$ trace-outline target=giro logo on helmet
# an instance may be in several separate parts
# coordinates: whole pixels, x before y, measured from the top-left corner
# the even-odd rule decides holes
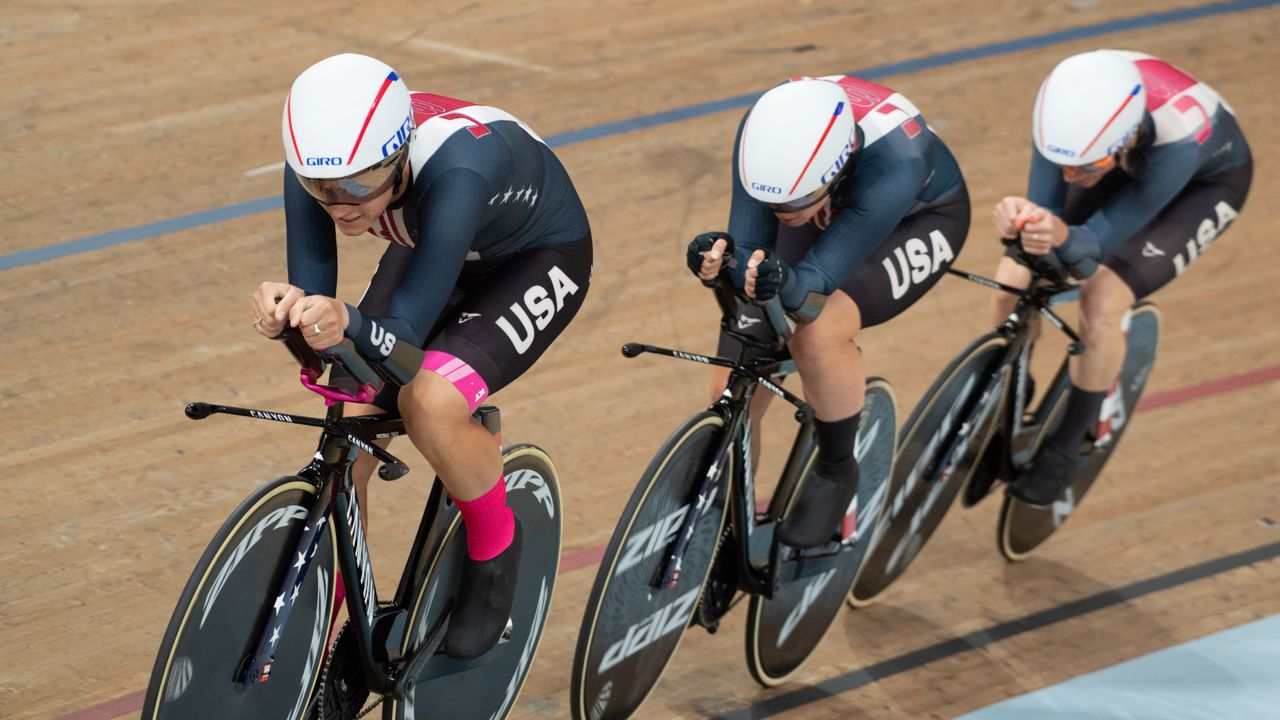
[[[750,186],[754,189],[773,194],[782,194],[782,188],[775,186],[771,186],[756,182],[752,182]]]
[[[392,137],[382,144],[381,149],[383,157],[389,156],[401,147],[408,139],[412,130],[412,116],[406,116],[404,121],[393,137]]]
[[[339,166],[343,164],[342,157],[331,156],[329,157],[309,157],[305,158],[305,164],[308,166]]]
[[[844,167],[852,154],[854,147],[852,138],[845,146],[830,168],[821,176],[820,181],[823,186],[832,181]]]
[[[1057,154],[1067,157],[1074,157],[1078,154],[1071,150],[1050,144],[1046,146],[1048,151]]]

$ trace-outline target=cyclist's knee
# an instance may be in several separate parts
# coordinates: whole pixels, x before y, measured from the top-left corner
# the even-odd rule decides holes
[[[450,381],[434,372],[426,371],[420,372],[410,384],[404,387],[399,395],[399,407],[402,417],[417,430],[433,437],[445,437],[449,427],[468,421],[470,416],[469,405],[459,389]]]
[[[843,291],[837,290],[828,299],[819,317],[810,323],[798,325],[789,342],[790,351],[799,363],[815,359],[847,344],[852,345],[861,325],[861,316],[856,303]]]
[[[1080,321],[1082,333],[1087,341],[1091,337],[1104,337],[1120,332],[1122,318],[1134,301],[1134,294],[1119,276],[1106,267],[1100,267],[1093,277],[1081,285],[1080,298]]]

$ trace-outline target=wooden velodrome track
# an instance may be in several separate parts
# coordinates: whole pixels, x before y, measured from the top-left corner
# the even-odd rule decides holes
[[[1142,413],[1086,505],[1032,560],[1007,565],[995,549],[996,500],[952,513],[909,572],[871,609],[842,612],[815,656],[790,684],[762,692],[745,672],[740,610],[714,636],[692,631],[640,717],[946,718],[1139,655],[1280,612],[1280,413],[1280,325],[1275,318],[1280,247],[1269,224],[1280,218],[1280,86],[1280,8],[1147,0],[1038,3],[925,0],[891,3],[751,2],[747,0],[501,3],[262,4],[245,2],[67,4],[13,0],[0,13],[1,255],[10,254],[279,195],[279,111],[292,77],[318,58],[347,49],[376,55],[398,68],[410,87],[500,105],[547,137],[759,91],[788,75],[834,73],[925,58],[929,69],[876,76],[914,100],[956,153],[969,182],[976,221],[958,266],[986,272],[998,256],[987,219],[993,202],[1026,182],[1028,114],[1040,80],[1060,57],[1097,46],[1142,49],[1177,63],[1219,89],[1236,108],[1257,162],[1253,190],[1239,221],[1186,276],[1157,295],[1166,322],[1147,412]],[[301,467],[315,446],[312,432],[229,417],[192,424],[180,411],[190,399],[314,413],[320,402],[300,388],[286,352],[251,333],[246,299],[258,280],[284,278],[283,213],[272,209],[172,232],[0,271],[3,507],[0,511],[0,718],[135,717],[163,628],[192,565],[227,512],[258,483]],[[595,278],[585,309],[543,362],[499,397],[507,439],[540,443],[560,464],[566,509],[564,565],[545,639],[515,717],[567,717],[568,668],[596,561],[637,476],[665,435],[705,399],[706,372],[690,364],[657,358],[624,361],[616,350],[627,339],[709,350],[716,321],[712,299],[683,269],[683,246],[695,232],[725,226],[735,107],[558,148],[586,202],[597,242]],[[861,338],[869,370],[895,383],[902,418],[950,357],[988,326],[985,291],[948,278],[907,314]],[[385,589],[395,578],[431,475],[423,460],[401,442],[414,473],[373,493],[371,545]],[[357,298],[383,243],[370,239],[342,241],[341,296]],[[775,468],[792,422],[779,412],[767,424],[766,468]],[[1204,13],[1159,15],[1200,5]]]

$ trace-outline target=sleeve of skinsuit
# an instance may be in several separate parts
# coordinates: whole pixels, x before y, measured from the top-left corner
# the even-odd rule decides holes
[[[480,173],[468,168],[456,167],[434,178],[419,205],[419,226],[422,230],[406,270],[392,298],[387,317],[367,318],[348,304],[349,320],[346,335],[357,343],[364,354],[376,357],[391,349],[383,343],[384,333],[389,332],[399,341],[408,341],[420,346],[446,304],[457,280],[477,232],[487,200],[493,195],[493,187]]]
[[[288,282],[310,295],[335,296],[338,268],[337,262],[336,232],[332,219],[316,200],[303,189],[292,169],[287,164],[284,171],[284,200],[286,224]]]
[[[1193,177],[1199,165],[1198,146],[1190,140],[1152,148],[1146,151],[1147,164],[1140,178],[1123,186],[1081,225],[1070,226],[1067,240],[1057,251],[1064,264],[1072,265],[1085,258],[1100,260],[1145,226],[1181,192]]]
[[[1028,181],[1027,199],[1057,216],[1061,216],[1064,211],[1068,185],[1063,178],[1061,168],[1044,157],[1032,144],[1032,158]]]
[[[746,115],[739,126],[733,149],[731,206],[727,233],[734,239],[734,258],[737,266],[730,270],[734,283],[740,288],[744,285],[747,260],[755,249],[771,250],[775,247],[779,221],[768,206],[750,196],[743,187],[737,161]]]
[[[919,152],[902,152],[900,147],[889,146],[887,137],[883,150],[858,159],[853,176],[849,180],[852,186],[838,214],[801,261],[794,267],[780,293],[784,308],[793,311],[801,307],[809,293],[831,294],[870,257],[914,206],[930,175],[929,164]]]

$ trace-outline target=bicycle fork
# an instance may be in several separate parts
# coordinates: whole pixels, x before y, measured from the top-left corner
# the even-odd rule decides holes
[[[235,679],[239,683],[246,686],[268,682],[276,654],[276,646],[282,635],[320,543],[331,511],[331,504],[328,500],[333,491],[329,490],[322,494],[325,501],[316,503],[307,514],[304,530],[292,556],[293,561],[286,571],[253,653]],[[326,638],[322,637],[309,648],[307,663],[318,662],[323,652]],[[329,603],[323,594],[328,583],[320,582],[321,608]]]
[[[727,430],[720,441],[698,491],[693,512],[687,513],[677,533],[675,546],[663,565],[658,580],[658,587],[667,589],[675,587],[679,580],[683,559],[699,521],[713,505],[723,470],[743,425],[744,409],[743,413],[733,413]],[[749,453],[749,438],[747,444]]]

